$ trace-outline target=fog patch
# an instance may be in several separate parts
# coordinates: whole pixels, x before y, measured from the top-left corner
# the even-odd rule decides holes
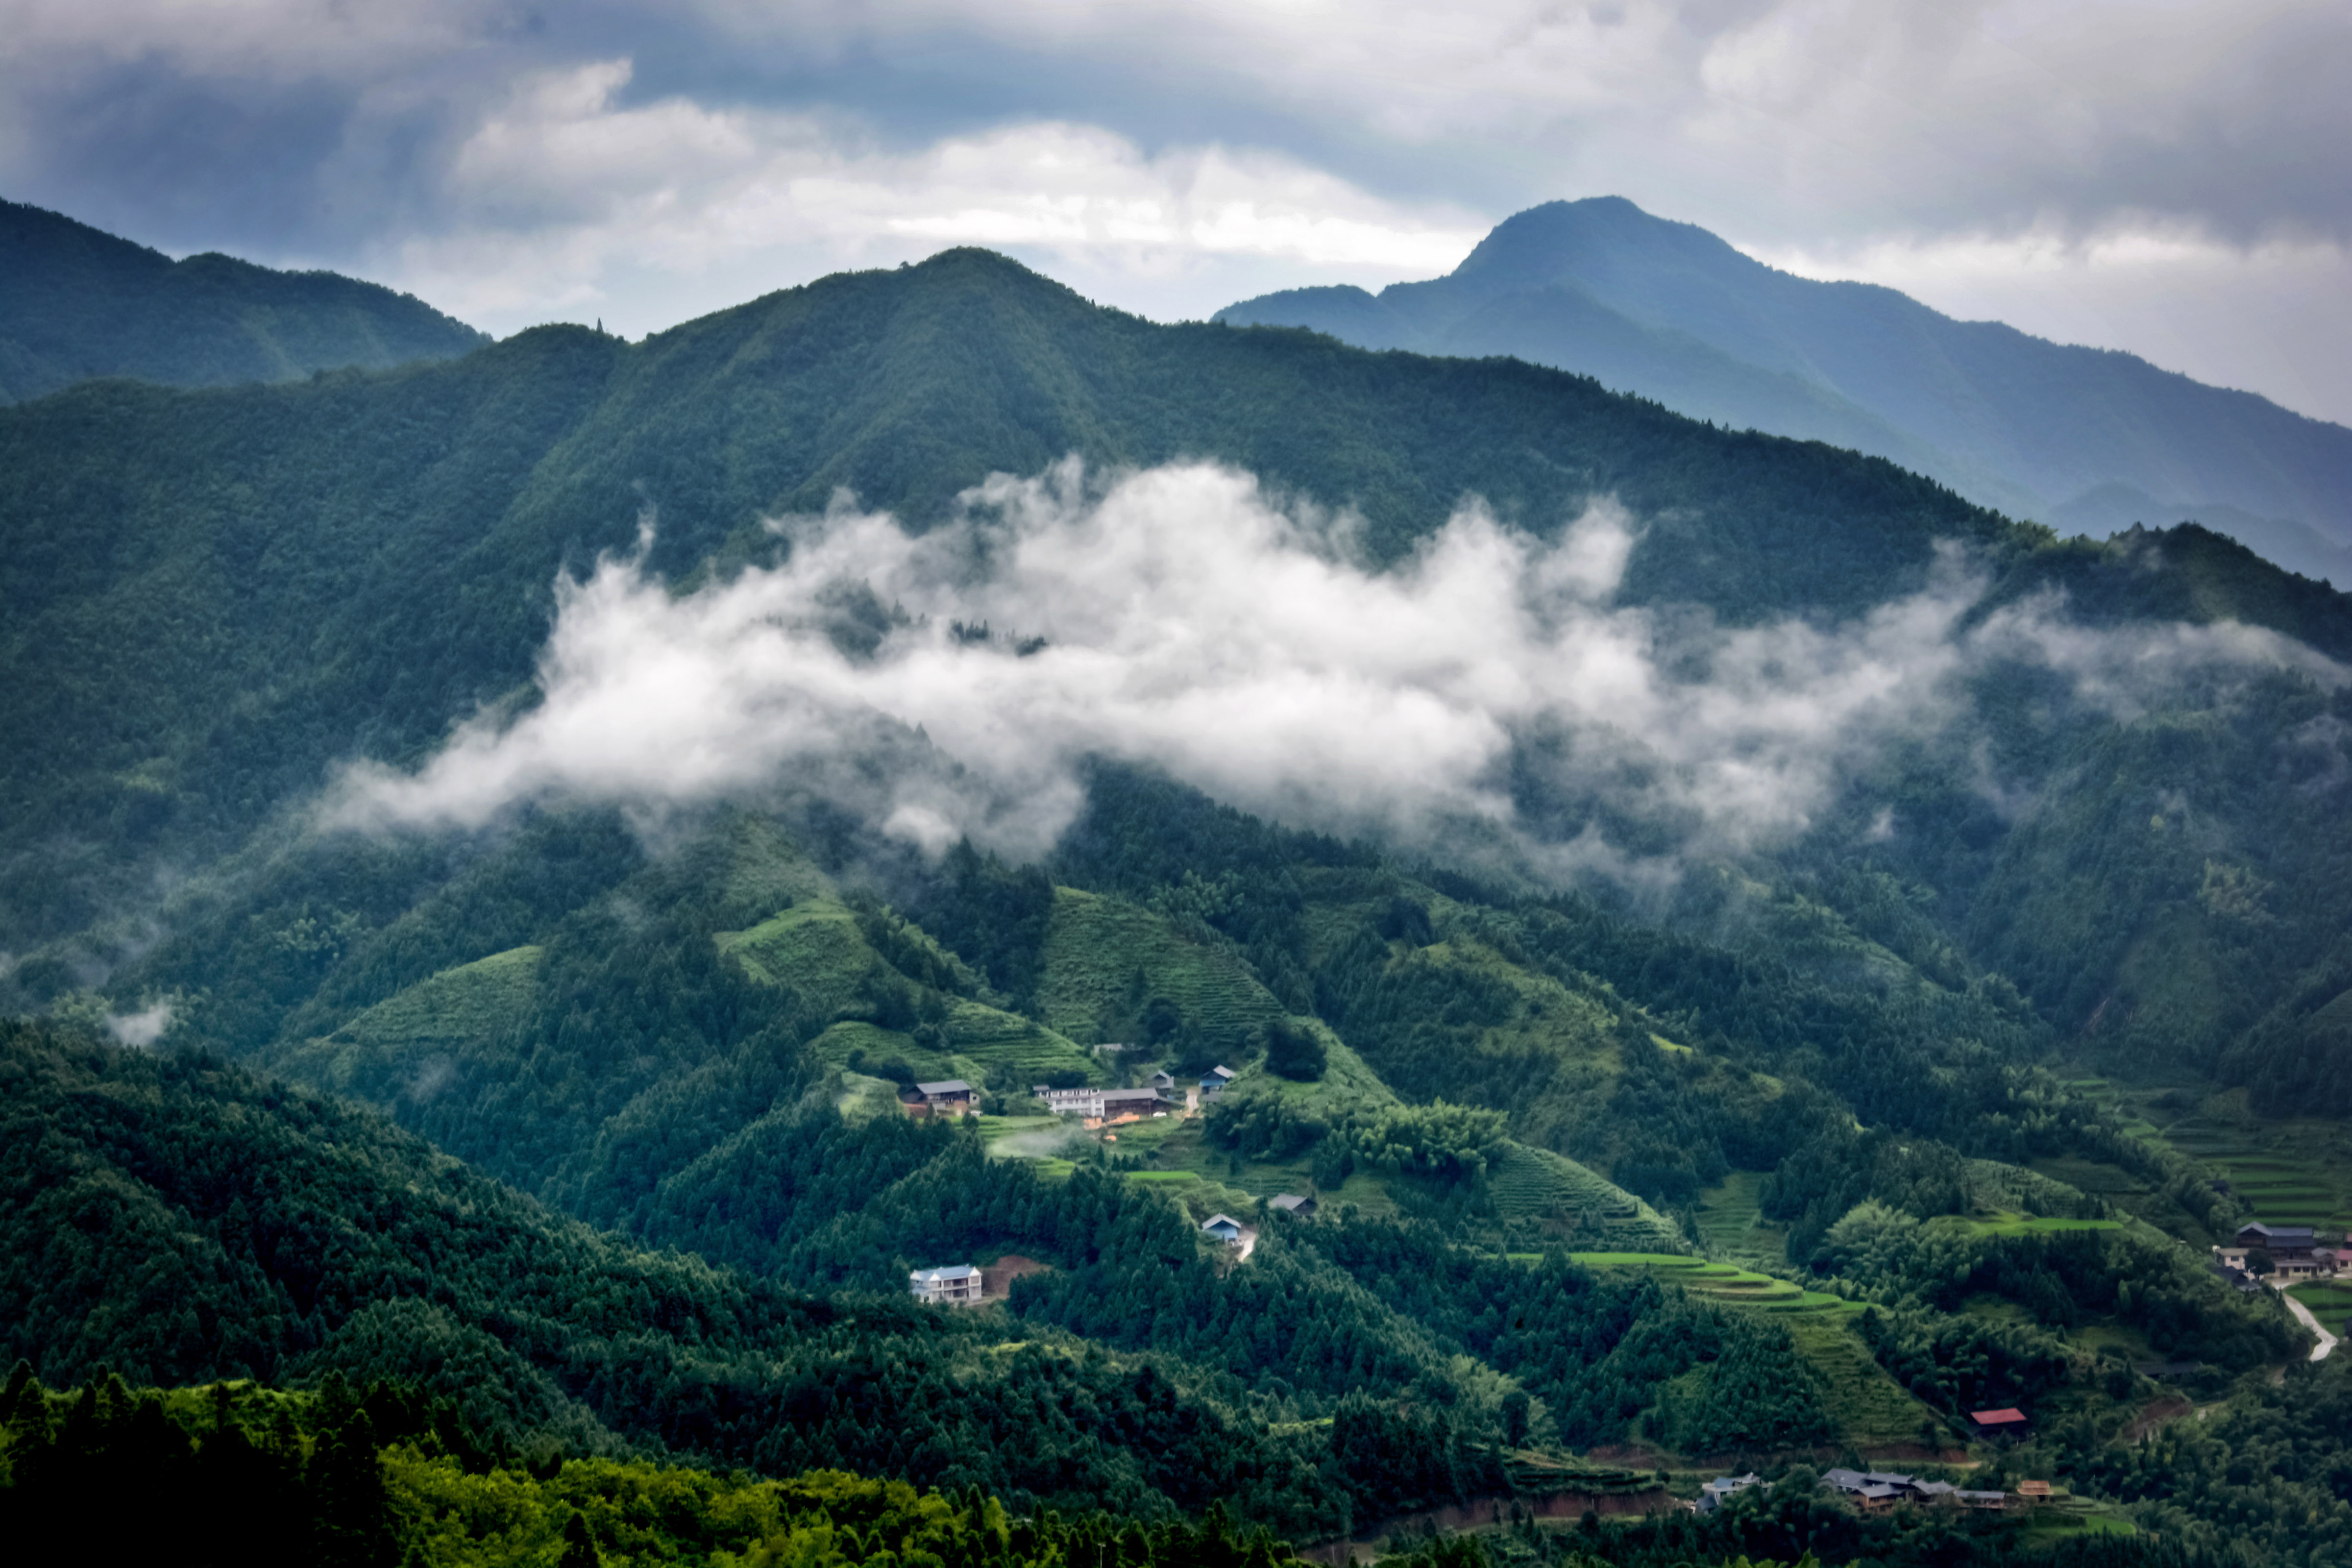
[[[175,1011],[170,1002],[160,1002],[138,1012],[127,1014],[108,1014],[101,1026],[108,1035],[123,1046],[140,1049],[152,1047],[170,1026]]]
[[[420,1064],[407,1087],[406,1097],[412,1104],[422,1106],[439,1096],[458,1077],[456,1063],[446,1055],[436,1055]]]
[[[1735,853],[1801,836],[1892,742],[1937,733],[1968,707],[1967,679],[2000,660],[2023,660],[2063,674],[2082,698],[2128,716],[2192,666],[2283,668],[2339,684],[2343,668],[2278,635],[2239,626],[2086,629],[2047,595],[1969,619],[1990,584],[1980,562],[1948,547],[1917,589],[1847,623],[1717,627],[1701,612],[1615,603],[1638,525],[1614,500],[1599,500],[1549,540],[1507,525],[1473,497],[1406,560],[1383,569],[1360,557],[1349,520],[1274,497],[1244,472],[1201,462],[1092,477],[1073,458],[1029,479],[998,476],[963,495],[951,523],[918,537],[841,495],[824,515],[779,521],[789,558],[680,596],[646,572],[644,549],[556,584],[558,616],[538,672],[544,700],[526,712],[471,721],[415,773],[363,763],[347,770],[324,809],[330,824],[356,828],[479,826],[520,804],[562,796],[608,802],[647,814],[789,788],[829,797],[889,835],[934,853],[963,836],[1024,858],[1047,850],[1082,806],[1081,763],[1092,755],[1157,768],[1234,805],[1297,825],[1432,847],[1441,839],[1503,845],[1548,876],[1668,879],[1689,853]],[[845,636],[843,605],[855,602],[857,636]]]

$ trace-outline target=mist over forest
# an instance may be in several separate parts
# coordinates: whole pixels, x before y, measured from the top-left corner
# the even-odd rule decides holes
[[[1297,325],[1145,321],[982,249],[824,278],[634,341],[574,325],[380,354],[347,291],[252,268],[273,342],[321,344],[320,363],[166,353],[216,329],[146,257],[35,224],[50,263],[146,344],[0,406],[0,1004],[2,1509],[31,1524],[144,1477],[177,1507],[241,1501],[205,1553],[323,1561],[1194,1563],[1278,1568],[1323,1545],[1437,1568],[1717,1563],[2335,1564],[2352,1543],[2352,1454],[2334,1257],[2351,1212],[2352,599],[2196,521],[2069,533],[1863,449],[1696,418],[1570,368],[1350,344]]]

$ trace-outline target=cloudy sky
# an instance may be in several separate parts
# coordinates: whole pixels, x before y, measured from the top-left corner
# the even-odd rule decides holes
[[[2114,346],[2319,416],[2352,423],[2352,8],[2339,0],[2036,0],[2032,5],[1895,0],[0,0],[0,195],[55,208],[174,253],[215,247],[278,265],[324,265],[397,285],[494,332],[563,318],[638,333],[843,267],[886,265],[961,242],[1001,247],[1099,300],[1163,319],[1202,315],[1240,297],[1310,281],[1382,283],[1448,271],[1493,222],[1541,200],[1616,193],[1797,271],[1893,283],[1956,315],[2000,318],[2059,340]]]

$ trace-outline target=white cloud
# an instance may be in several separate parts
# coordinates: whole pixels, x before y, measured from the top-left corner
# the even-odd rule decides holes
[[[1456,208],[1384,202],[1292,158],[1209,145],[1146,154],[1129,140],[1094,126],[1035,121],[905,150],[880,147],[835,116],[705,107],[682,97],[624,103],[632,65],[620,58],[544,73],[526,80],[457,148],[446,189],[450,220],[442,231],[406,241],[389,268],[418,291],[477,319],[594,304],[613,294],[610,279],[634,270],[733,283],[738,268],[792,258],[808,271],[917,257],[950,243],[1006,247],[1132,274],[1163,271],[1208,257],[1251,258],[1399,275],[1445,271],[1469,251],[1484,226]]]
[[[1003,246],[1097,298],[1155,316],[1200,315],[1246,293],[1312,282],[1380,283],[1445,271],[1492,222],[1545,198],[1617,193],[1772,257],[1858,258],[1873,275],[1965,314],[1993,314],[2063,341],[2112,344],[2329,418],[2352,419],[2352,193],[2333,150],[2352,143],[2352,10],[2336,0],[1963,0],[1948,5],[1829,0],[1145,0],[1118,5],[1059,0],[710,0],[677,6],[534,7],[500,0],[355,7],[332,0],[205,5],[170,0],[0,1],[0,171],[12,193],[112,221],[152,244],[227,245],[267,260],[342,266],[412,289],[499,331],[562,313],[645,331],[845,266],[908,260],[949,242]],[[237,245],[226,213],[250,214],[258,239]]]
[[[1092,753],[1156,766],[1227,802],[1291,822],[1426,845],[1454,823],[1518,834],[1504,764],[1546,769],[1556,785],[1672,830],[1687,848],[1729,851],[1800,834],[1892,737],[1933,734],[1958,710],[1959,678],[1993,658],[2026,658],[2073,676],[2087,700],[2124,710],[2193,666],[2296,668],[2334,684],[2344,672],[2300,646],[2247,627],[2155,627],[2106,635],[2070,626],[2049,600],[2008,607],[1961,629],[1985,583],[1956,552],[1924,587],[1840,628],[1793,621],[1721,632],[1611,603],[1636,525],[1612,503],[1597,503],[1550,543],[1507,530],[1472,500],[1403,564],[1376,572],[1352,557],[1349,521],[1274,502],[1246,475],[1207,465],[1172,465],[1090,485],[1073,459],[1034,479],[997,478],[965,496],[963,521],[918,538],[844,500],[824,518],[792,521],[789,561],[678,598],[625,559],[559,585],[560,614],[541,668],[544,702],[508,725],[471,723],[418,773],[353,769],[328,809],[342,826],[480,825],[520,801],[570,795],[658,808],[801,787],[830,795],[889,831],[934,851],[964,832],[1021,856],[1046,848],[1081,805],[1077,763]],[[876,647],[844,640],[845,616],[866,591],[902,614]],[[1591,827],[1555,859],[1642,871]]]
[[[109,1014],[102,1022],[106,1032],[121,1044],[136,1048],[148,1048],[157,1042],[172,1023],[175,1011],[170,1003],[164,1001],[131,1014]]]

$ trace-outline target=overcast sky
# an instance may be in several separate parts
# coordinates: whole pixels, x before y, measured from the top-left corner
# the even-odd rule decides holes
[[[2130,4],[1868,0],[895,0],[535,4],[530,0],[0,0],[0,190],[177,254],[215,247],[277,265],[323,265],[396,285],[489,331],[592,318],[634,335],[845,267],[885,265],[964,242],[1000,247],[1099,300],[1161,319],[1200,316],[1244,296],[1308,282],[1383,283],[1446,272],[1496,220],[1546,199],[1619,194],[1796,271],[1889,282],[1958,316],[1999,318],[2058,340],[2131,349],[2166,366],[2352,424],[2352,6],[2344,0],[2143,0]]]

